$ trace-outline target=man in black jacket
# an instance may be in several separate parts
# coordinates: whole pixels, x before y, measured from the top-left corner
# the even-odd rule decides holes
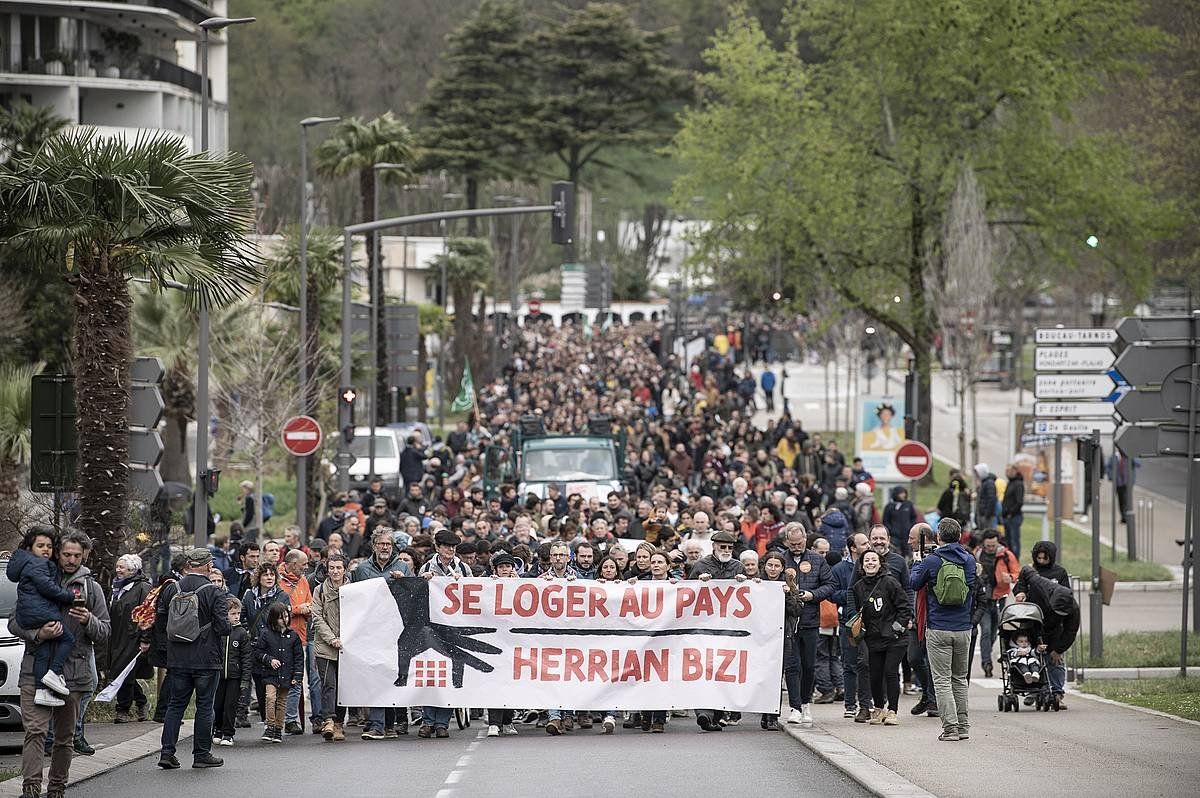
[[[1014,464],[1008,464],[1006,471],[1007,484],[1001,504],[1001,514],[1008,549],[1019,558],[1021,551],[1020,537],[1023,518],[1022,510],[1025,490],[1023,476]]]
[[[1039,541],[1032,546],[1033,567],[1040,575],[1057,582],[1065,587],[1070,588],[1070,578],[1065,568],[1056,562],[1057,554],[1057,546],[1051,541]]]
[[[166,616],[156,619],[167,628],[167,662],[170,696],[163,731],[159,768],[176,770],[180,765],[175,753],[184,712],[194,691],[197,695],[193,745],[193,768],[221,767],[223,760],[211,754],[214,702],[222,666],[221,638],[231,633],[228,617],[228,594],[207,579],[213,556],[207,549],[195,548],[187,551],[185,570],[182,579],[163,588],[159,614]],[[184,602],[174,600],[191,595],[196,603],[195,611],[200,632],[192,643],[173,639],[172,630],[181,616]],[[176,604],[176,615],[172,619],[171,608]]]
[[[1049,664],[1047,670],[1052,692],[1061,709],[1065,708],[1062,698],[1064,693],[1066,674],[1064,655],[1074,642],[1079,630],[1081,619],[1080,608],[1071,590],[1057,582],[1038,574],[1033,566],[1026,565],[1022,569],[1014,590],[1016,601],[1029,601],[1039,606],[1042,610],[1044,622],[1041,642],[1048,654]]]
[[[795,581],[795,587],[802,602],[801,612],[793,638],[792,656],[798,660],[800,676],[800,694],[796,708],[796,697],[788,696],[793,707],[786,722],[806,726],[812,726],[811,701],[816,679],[816,651],[820,622],[820,602],[833,596],[835,585],[831,569],[824,557],[807,548],[807,533],[800,523],[790,523],[784,527],[784,541],[786,548],[783,554],[787,571]]]

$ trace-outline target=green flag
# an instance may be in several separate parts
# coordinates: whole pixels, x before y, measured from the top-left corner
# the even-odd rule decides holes
[[[460,386],[460,392],[453,401],[450,408],[451,412],[464,412],[473,409],[474,405],[474,395],[475,391],[471,372],[468,360],[465,364]]]
[[[586,340],[590,341],[593,333],[590,315],[585,313],[583,316],[583,333]]]

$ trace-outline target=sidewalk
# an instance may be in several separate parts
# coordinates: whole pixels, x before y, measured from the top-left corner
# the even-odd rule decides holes
[[[161,743],[162,725],[151,722],[118,724],[108,723],[88,723],[84,734],[97,752],[92,756],[74,755],[71,765],[69,785],[97,776],[140,758],[158,753]],[[22,790],[21,767],[21,748],[23,733],[0,734],[0,767],[14,771],[18,775],[0,783],[0,798],[20,795]],[[180,732],[180,740],[184,740],[192,735],[192,720],[184,720]],[[43,767],[48,767],[48,757]]]
[[[1074,693],[1067,694],[1068,711],[1044,713],[1023,706],[1019,713],[1001,713],[997,709],[1000,679],[975,679],[970,688],[971,740],[957,743],[937,742],[940,720],[908,714],[916,697],[901,696],[899,727],[872,726],[841,718],[842,704],[813,707],[816,724],[813,731],[790,725],[786,730],[819,753],[830,748],[824,731],[913,784],[937,796],[970,795],[975,798],[1023,795],[1093,796],[1104,795],[1151,796],[1194,796],[1200,779],[1200,728],[1192,724],[1089,699]],[[915,791],[896,788],[895,780],[867,786],[882,795],[911,795]],[[823,754],[835,764],[844,756]]]

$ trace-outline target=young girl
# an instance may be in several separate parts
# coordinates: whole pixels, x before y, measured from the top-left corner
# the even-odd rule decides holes
[[[266,726],[261,740],[270,743],[282,743],[282,733],[288,692],[291,686],[299,684],[301,679],[304,656],[298,635],[289,628],[291,610],[285,605],[274,603],[267,610],[265,627],[254,643],[254,670],[263,683],[266,708]]]
[[[241,599],[242,607],[241,614],[242,624],[249,632],[252,641],[257,641],[267,624],[269,608],[277,604],[290,608],[290,597],[278,587],[278,569],[273,563],[263,562],[255,570],[252,579],[252,587],[245,592]],[[252,676],[260,719],[266,722],[266,712],[265,689],[260,668],[254,666]],[[249,698],[248,692],[244,699],[248,706]]]
[[[26,630],[35,630],[46,624],[63,620],[62,607],[70,607],[76,598],[73,592],[61,586],[59,569],[53,557],[57,542],[54,531],[45,527],[34,527],[26,533],[19,548],[12,554],[7,567],[7,577],[17,584],[17,601],[14,614],[16,622]],[[34,653],[34,683],[44,685],[36,690],[34,700],[37,705],[55,707],[65,705],[54,693],[65,696],[70,693],[61,673],[67,657],[74,645],[74,637],[63,624],[62,635],[37,644]]]
[[[793,661],[789,651],[793,643],[793,635],[798,622],[802,606],[794,582],[794,572],[786,568],[785,560],[779,552],[771,551],[760,560],[760,577],[762,581],[782,582],[785,599],[785,625],[783,637],[784,657],[784,676],[790,702],[795,706],[799,706],[800,678],[798,667],[788,665]],[[760,715],[760,729],[771,731],[778,731],[778,713]]]

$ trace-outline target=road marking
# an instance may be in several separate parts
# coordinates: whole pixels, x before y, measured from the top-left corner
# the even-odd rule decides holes
[[[481,744],[479,740],[470,743],[467,747],[467,751],[476,751]]]
[[[435,798],[449,798],[455,794],[455,790],[449,789],[441,789],[435,794]]]
[[[463,774],[461,770],[454,770],[449,773],[446,778],[444,784],[455,784],[459,782]]]
[[[465,754],[461,757],[460,757],[456,764],[456,768],[465,768],[470,764],[471,758],[470,754]]]

